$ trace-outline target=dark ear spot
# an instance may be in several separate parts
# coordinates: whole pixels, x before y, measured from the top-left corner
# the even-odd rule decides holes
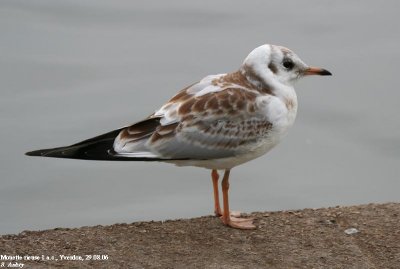
[[[271,62],[270,62],[268,66],[268,67],[275,75],[278,71],[278,70],[276,66],[276,65]]]

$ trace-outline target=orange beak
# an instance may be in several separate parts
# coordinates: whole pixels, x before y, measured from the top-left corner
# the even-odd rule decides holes
[[[331,76],[332,74],[332,73],[325,69],[320,68],[316,67],[310,67],[305,70],[304,75],[316,75],[327,76]]]

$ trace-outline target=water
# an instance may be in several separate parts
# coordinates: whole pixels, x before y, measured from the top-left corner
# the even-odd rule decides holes
[[[198,168],[177,168],[171,165],[155,163],[113,163],[26,157],[23,153],[30,150],[70,144],[137,121],[151,113],[178,90],[208,74],[234,71],[253,48],[264,43],[280,44],[291,48],[308,64],[328,68],[335,76],[307,78],[298,84],[299,110],[297,121],[284,142],[267,155],[233,170],[231,182],[231,208],[247,211],[275,210],[392,201],[399,201],[400,119],[398,72],[400,39],[398,10],[400,5],[398,1],[337,1],[328,3],[315,0],[296,5],[291,1],[245,1],[234,4],[230,1],[90,1],[33,1],[3,0],[0,4],[0,121],[1,125],[0,178],[0,234],[59,227],[71,227],[143,220],[192,217],[213,213],[212,190],[209,171]]]

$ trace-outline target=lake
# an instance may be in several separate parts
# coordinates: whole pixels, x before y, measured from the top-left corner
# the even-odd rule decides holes
[[[0,180],[0,234],[52,228],[193,217],[211,214],[213,210],[212,188],[209,170],[199,168],[178,168],[170,164],[131,162],[101,162],[28,157],[23,153],[35,149],[68,145],[135,122],[149,115],[179,90],[207,75],[235,71],[253,48],[265,43],[284,45],[296,52],[306,63],[325,68],[333,73],[333,77],[310,77],[299,82],[296,87],[299,101],[297,120],[285,140],[268,154],[232,170],[230,195],[231,209],[246,211],[259,211],[321,207],[375,202],[400,201],[400,92],[397,64],[400,60],[399,1],[306,1],[299,4],[294,1],[107,1],[89,0],[57,1],[44,0],[38,1],[3,0],[0,4],[0,121],[1,125]]]

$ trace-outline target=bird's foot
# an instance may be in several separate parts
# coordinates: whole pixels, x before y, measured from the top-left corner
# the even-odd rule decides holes
[[[222,215],[220,218],[224,224],[230,227],[240,229],[255,229],[256,227],[253,223],[254,219],[252,218],[246,218],[230,217],[227,219],[225,219]]]
[[[239,218],[241,216],[241,212],[239,211],[230,211],[230,216],[233,217]],[[221,217],[223,215],[222,211],[215,211],[214,213],[216,217]]]

